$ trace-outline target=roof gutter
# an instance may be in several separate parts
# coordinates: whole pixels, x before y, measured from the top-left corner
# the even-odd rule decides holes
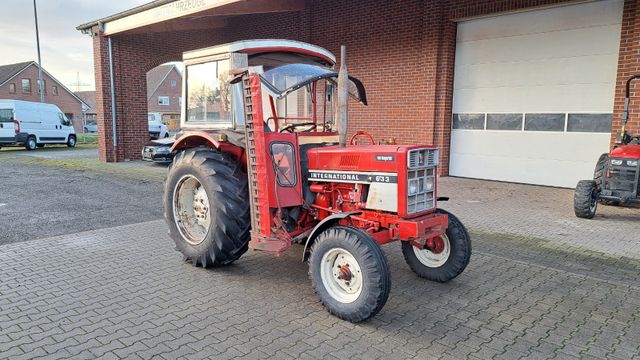
[[[112,15],[96,20],[82,24],[75,28],[80,31],[84,34],[91,34],[91,29],[95,26],[97,26],[103,23],[119,19],[142,12],[162,5],[176,1],[177,0],[156,0],[146,4]]]

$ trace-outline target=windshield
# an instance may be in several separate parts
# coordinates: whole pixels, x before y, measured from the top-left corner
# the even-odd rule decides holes
[[[266,71],[262,75],[263,79],[268,88],[280,98],[302,87],[311,83],[323,79],[325,79],[337,86],[337,80],[338,74],[335,70],[315,65],[305,64],[288,64],[272,68]],[[352,97],[366,106],[367,103],[364,87],[360,81],[353,77],[349,76],[349,92]]]

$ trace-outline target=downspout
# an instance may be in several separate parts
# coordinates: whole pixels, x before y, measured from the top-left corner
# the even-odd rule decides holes
[[[113,65],[112,46],[112,42],[111,37],[108,37],[108,46],[109,64],[110,80],[111,102],[112,128],[113,147],[114,155],[114,160],[117,161],[117,153],[116,149],[117,145],[116,119],[116,106],[115,93],[114,72]]]

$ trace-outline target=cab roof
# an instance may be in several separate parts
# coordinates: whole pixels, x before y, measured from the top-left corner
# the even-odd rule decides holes
[[[244,40],[191,51],[185,52],[182,59],[187,60],[196,59],[202,57],[235,52],[244,53],[251,55],[274,52],[288,52],[305,55],[321,60],[331,66],[335,64],[336,60],[335,56],[327,50],[318,46],[302,42],[292,40],[276,39],[257,39],[253,40]]]

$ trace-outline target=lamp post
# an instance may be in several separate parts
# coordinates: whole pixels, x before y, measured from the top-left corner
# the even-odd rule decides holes
[[[42,69],[39,38],[38,22],[37,15],[36,0],[33,0],[34,17],[35,21],[36,41],[37,45],[38,63],[38,87],[40,95],[40,102],[44,102],[44,86],[42,78]]]

